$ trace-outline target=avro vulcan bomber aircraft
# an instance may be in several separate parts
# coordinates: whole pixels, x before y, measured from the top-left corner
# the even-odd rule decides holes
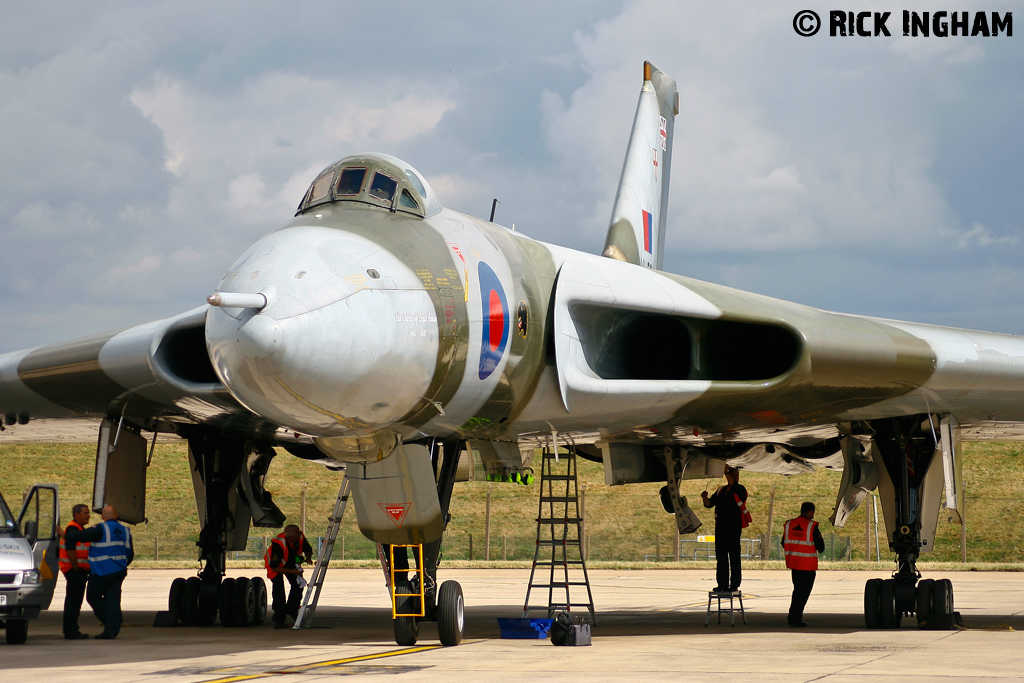
[[[461,452],[471,447],[490,471],[517,471],[539,446],[563,445],[603,463],[609,485],[667,480],[680,531],[687,533],[688,511],[677,490],[681,479],[716,477],[728,466],[792,475],[823,466],[844,471],[831,522],[840,527],[870,491],[879,489],[890,547],[898,559],[893,579],[869,581],[864,592],[867,627],[895,627],[906,614],[931,627],[951,627],[954,597],[948,580],[921,579],[915,561],[932,547],[940,508],[958,516],[964,505],[960,470],[961,440],[1024,438],[1024,338],[834,313],[661,272],[677,93],[675,81],[647,63],[603,254],[591,255],[544,243],[486,220],[445,208],[421,173],[397,158],[381,154],[350,155],[315,177],[292,220],[255,242],[229,269],[203,305],[170,319],[0,356],[0,443],[94,439],[98,445],[96,503],[115,502],[128,521],[142,521],[148,441],[158,435],[187,440],[200,518],[201,585],[186,595],[190,611],[209,622],[233,597],[220,595],[227,550],[243,548],[250,524],[280,526],[284,519],[261,486],[276,449],[347,472],[362,533],[383,546],[424,543],[425,619],[438,619],[442,643],[457,644],[463,636],[462,593],[456,582],[436,583],[438,551]],[[418,618],[397,617],[394,633],[401,644],[416,642]],[[410,566],[398,552],[395,567]]]

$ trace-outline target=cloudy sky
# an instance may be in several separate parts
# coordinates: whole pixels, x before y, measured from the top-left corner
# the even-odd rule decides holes
[[[0,353],[166,317],[199,305],[238,255],[258,237],[289,219],[306,187],[320,169],[347,154],[381,150],[404,159],[425,174],[446,205],[486,217],[493,196],[501,201],[496,219],[538,239],[589,251],[600,251],[647,58],[680,83],[665,269],[832,310],[1024,334],[1024,24],[1013,37],[903,38],[900,12],[949,10],[949,3],[907,1],[853,5],[844,9],[891,11],[890,37],[800,37],[793,30],[794,14],[811,5],[827,18],[827,6],[817,2],[664,2],[624,0],[495,3],[241,2],[87,2],[3,3],[0,17]],[[1010,12],[1016,3],[957,0],[957,10]]]

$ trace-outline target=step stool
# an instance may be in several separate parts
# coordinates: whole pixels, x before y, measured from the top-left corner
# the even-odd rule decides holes
[[[709,625],[711,614],[714,612],[718,614],[718,623],[721,624],[721,615],[725,613],[729,614],[731,619],[731,625],[735,627],[735,612],[740,613],[743,620],[744,626],[746,624],[742,593],[739,589],[734,591],[709,591],[708,596],[708,602],[705,621],[705,627]],[[723,600],[728,600],[728,607],[723,607]],[[738,608],[734,605],[737,599],[739,603]],[[717,605],[713,607],[712,602],[717,600]]]

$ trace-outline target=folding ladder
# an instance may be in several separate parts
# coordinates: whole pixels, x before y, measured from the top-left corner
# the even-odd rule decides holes
[[[549,618],[558,610],[572,612],[573,608],[587,607],[592,624],[596,626],[596,615],[585,562],[581,530],[583,520],[580,512],[575,448],[571,448],[559,457],[557,445],[553,448],[545,448],[542,453],[542,460],[535,555],[524,605],[523,618],[527,617],[531,611],[545,611]],[[534,588],[547,590],[547,604],[530,604],[530,596]],[[543,569],[538,577],[537,567],[548,567],[546,581]],[[550,561],[545,553],[549,547],[551,551]],[[582,601],[584,587],[586,591],[586,602]]]
[[[324,540],[310,578],[306,587],[302,601],[292,629],[296,630],[311,627],[322,586],[349,497],[351,486],[349,479],[346,475],[342,482],[329,523]]]

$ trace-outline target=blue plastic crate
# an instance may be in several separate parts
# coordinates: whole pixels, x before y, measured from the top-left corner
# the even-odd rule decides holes
[[[538,618],[534,619],[528,618],[498,618],[501,639],[547,639],[553,620]]]

